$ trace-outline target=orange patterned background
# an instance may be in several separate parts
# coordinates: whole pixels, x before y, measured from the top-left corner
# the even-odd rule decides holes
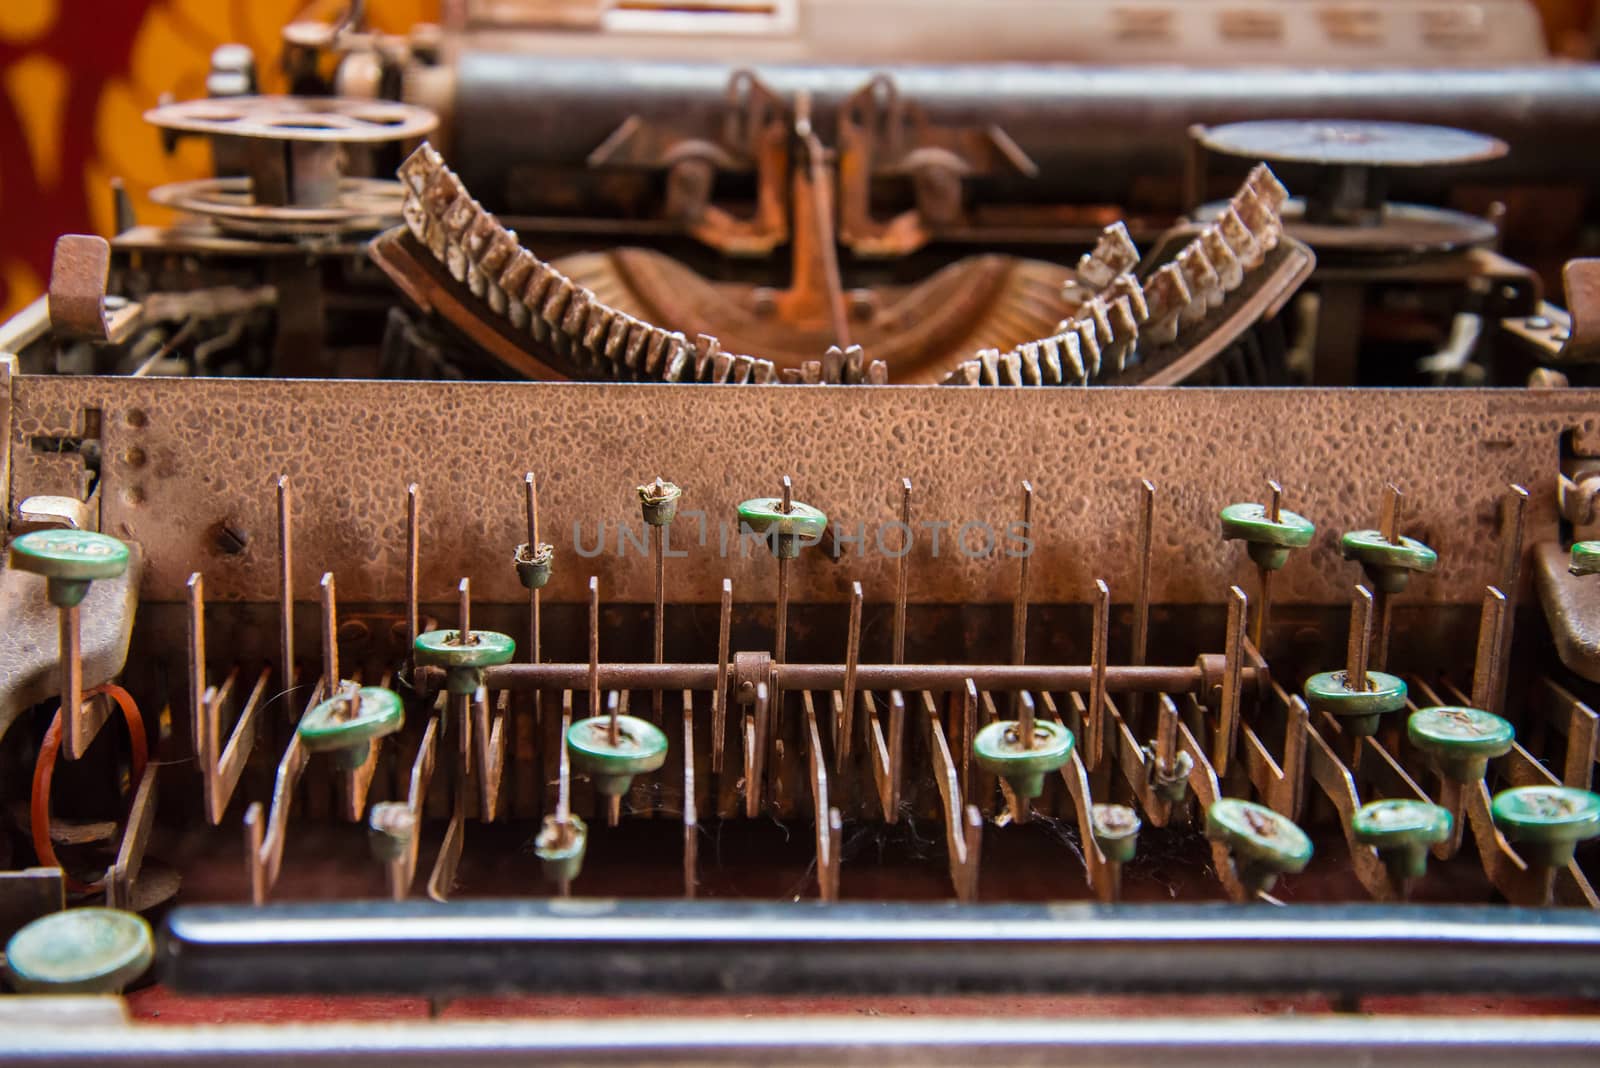
[[[333,19],[344,7],[339,0],[0,0],[0,321],[40,293],[55,238],[65,232],[111,233],[110,178],[121,176],[133,194],[142,220],[158,221],[162,215],[141,200],[151,186],[205,175],[208,163],[205,145],[190,138],[170,158],[163,153],[156,133],[140,117],[165,91],[182,100],[202,95],[211,51],[221,43],[244,43],[255,49],[265,92],[282,90],[277,63],[281,28],[297,18]],[[1596,0],[1540,0],[1552,46],[1567,54],[1589,54]],[[369,0],[368,19],[376,28],[396,32],[437,16],[439,0]]]
[[[277,59],[282,27],[302,16],[333,20],[344,5],[300,0],[0,0],[0,321],[41,293],[55,239],[63,232],[112,233],[111,177],[122,177],[133,195],[142,222],[162,217],[142,199],[145,191],[158,184],[204,176],[210,167],[205,144],[188,138],[170,158],[163,152],[157,132],[140,118],[166,92],[181,100],[201,96],[212,50],[221,43],[247,43],[256,53],[264,92],[283,90]],[[368,6],[372,26],[398,32],[436,17],[439,0],[373,0]]]

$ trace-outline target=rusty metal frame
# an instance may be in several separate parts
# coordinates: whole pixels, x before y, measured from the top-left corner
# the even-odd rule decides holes
[[[975,392],[934,387],[897,387],[893,406],[871,388],[783,387],[760,391],[615,385],[110,379],[14,377],[12,499],[63,489],[63,464],[28,447],[34,436],[70,433],[85,406],[103,412],[102,529],[147,547],[142,600],[181,602],[187,575],[203,564],[213,597],[268,602],[280,590],[277,553],[220,554],[207,529],[224,518],[265,546],[277,526],[276,478],[289,473],[297,491],[296,540],[319,554],[296,553],[294,588],[309,589],[322,569],[335,570],[353,602],[399,602],[405,598],[405,485],[416,480],[431,504],[420,535],[428,544],[419,597],[443,599],[442,576],[470,575],[480,603],[522,604],[528,595],[500,558],[525,538],[515,492],[532,459],[603,454],[605,462],[573,464],[541,489],[552,532],[639,523],[632,483],[639,470],[695,470],[683,506],[706,511],[711,537],[667,572],[670,603],[716,603],[724,577],[749,589],[766,588],[771,564],[751,554],[719,556],[714,532],[752,488],[776,482],[780,464],[800,463],[817,503],[848,531],[874,531],[899,518],[881,488],[909,476],[920,488],[918,517],[1002,526],[1015,511],[1014,486],[1025,477],[1036,487],[1038,524],[1031,595],[1036,604],[1076,601],[1092,567],[1115,590],[1138,589],[1136,537],[1141,479],[1176,488],[1164,497],[1163,524],[1173,555],[1187,563],[1151,577],[1153,603],[1206,603],[1238,578],[1238,553],[1215,535],[1216,508],[1252,494],[1266,471],[1295,488],[1297,509],[1317,521],[1320,541],[1285,568],[1273,592],[1276,605],[1340,603],[1352,574],[1328,538],[1370,525],[1366,502],[1384,480],[1407,486],[1415,526],[1440,554],[1439,571],[1404,596],[1417,604],[1465,604],[1502,574],[1488,530],[1508,482],[1530,486],[1526,542],[1554,541],[1559,531],[1554,489],[1562,433],[1600,434],[1600,394],[1590,391],[1019,389]],[[1014,563],[1001,552],[973,558],[917,540],[911,552],[908,599],[914,603],[1005,603],[1014,596]],[[654,597],[652,574],[633,560],[606,552],[583,568],[556,568],[545,603],[581,602],[583,577],[596,572],[617,603],[646,603]],[[793,570],[795,600],[837,602],[848,596],[826,559],[808,559]],[[866,551],[841,561],[866,590],[892,590],[898,561]],[[967,467],[974,441],[987,451],[983,471]],[[758,423],[763,448],[752,454],[748,428]]]

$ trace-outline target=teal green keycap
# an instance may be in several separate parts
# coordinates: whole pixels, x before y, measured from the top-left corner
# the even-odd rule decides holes
[[[81,603],[92,581],[118,577],[126,571],[130,553],[127,545],[114,537],[90,531],[72,530],[40,530],[21,535],[11,542],[8,561],[12,568],[41,575],[49,579],[47,593],[52,604],[65,609]]]
[[[768,539],[773,556],[784,559],[794,559],[804,543],[814,543],[820,540],[826,530],[827,518],[823,512],[802,502],[792,502],[789,511],[785,512],[781,498],[758,498],[741,502],[737,510],[741,536],[748,530]]]
[[[1482,779],[1487,771],[1488,762],[1509,752],[1514,744],[1515,730],[1508,721],[1490,712],[1464,706],[1434,706],[1417,710],[1408,718],[1407,733],[1412,745],[1432,759],[1447,778],[1461,783],[1471,783]]]
[[[1303,688],[1303,694],[1308,706],[1314,711],[1324,711],[1340,720],[1341,727],[1358,736],[1370,735],[1376,731],[1381,715],[1405,708],[1407,695],[1406,683],[1398,677],[1384,672],[1367,671],[1367,689],[1361,690],[1352,688],[1346,670],[1318,673],[1308,678]]]
[[[1310,860],[1313,850],[1311,840],[1294,822],[1263,805],[1235,798],[1220,798],[1206,810],[1206,837],[1228,847],[1237,861],[1273,873],[1296,873],[1302,871]]]
[[[1393,876],[1399,879],[1419,878],[1425,873],[1429,848],[1450,838],[1453,825],[1451,813],[1440,806],[1417,799],[1389,799],[1366,803],[1352,816],[1351,827],[1356,840],[1376,849]]]
[[[13,987],[22,993],[73,994],[116,994],[147,971],[154,957],[154,940],[149,924],[135,913],[100,907],[85,907],[52,913],[29,923],[14,934],[6,946],[6,961]]]
[[[302,717],[296,730],[301,742],[311,752],[339,751],[346,766],[359,766],[365,762],[371,741],[399,731],[404,723],[403,702],[397,693],[381,687],[358,687],[347,683],[340,693],[316,705]]]
[[[1600,573],[1600,541],[1581,541],[1573,544],[1571,551],[1569,570],[1573,575],[1588,575]]]
[[[586,718],[571,724],[566,738],[572,764],[575,769],[589,775],[597,791],[606,796],[619,796],[627,792],[634,776],[657,770],[664,764],[668,749],[667,737],[657,726],[634,716],[618,715],[618,738],[614,743],[610,736],[611,716]]]
[[[1005,779],[1018,799],[1029,800],[1043,793],[1044,776],[1059,769],[1070,760],[1075,742],[1073,732],[1062,724],[1047,720],[1035,720],[1033,746],[1024,747],[1020,723],[1016,721],[995,721],[979,731],[973,742],[974,755],[982,768]]]
[[[569,815],[565,826],[553,814],[545,817],[540,832],[535,841],[535,852],[541,863],[542,874],[551,881],[559,884],[572,882],[580,873],[586,850],[587,830],[585,822],[576,815]]]
[[[1259,566],[1268,570],[1280,569],[1287,561],[1290,550],[1310,544],[1315,532],[1314,523],[1291,511],[1280,509],[1279,520],[1271,520],[1267,506],[1259,503],[1236,503],[1223,508],[1220,514],[1222,538],[1230,540],[1244,540],[1252,560]]]
[[[1509,789],[1494,795],[1490,813],[1497,828],[1531,862],[1553,867],[1563,866],[1571,861],[1577,843],[1600,834],[1600,797],[1589,791],[1564,786],[1538,785]]]
[[[1345,559],[1358,561],[1383,593],[1400,593],[1406,588],[1412,572],[1431,572],[1437,564],[1437,555],[1430,547],[1413,538],[1402,536],[1395,542],[1390,542],[1378,530],[1359,530],[1345,533],[1341,539],[1341,547]]]
[[[1136,812],[1126,805],[1098,803],[1093,805],[1090,812],[1092,833],[1094,840],[1107,860],[1118,863],[1128,863],[1136,855],[1138,837],[1142,824]]]
[[[415,658],[419,664],[441,666],[447,669],[446,687],[451,694],[470,695],[482,683],[482,668],[510,662],[516,650],[515,641],[507,635],[494,631],[473,630],[464,642],[460,630],[436,630],[418,634],[414,644]]]

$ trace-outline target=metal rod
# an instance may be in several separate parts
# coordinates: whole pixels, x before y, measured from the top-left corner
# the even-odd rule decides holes
[[[1139,492],[1137,546],[1137,571],[1130,663],[1143,666],[1147,659],[1153,562],[1153,527],[1156,487],[1149,479],[1141,479]],[[1144,703],[1141,696],[1135,695],[1129,705],[1129,716],[1132,724],[1142,735],[1146,725]]]
[[[1368,668],[1372,634],[1373,594],[1365,585],[1356,585],[1352,607],[1352,612],[1347,645],[1346,682],[1351,691],[1365,692],[1369,689]]]
[[[606,705],[609,722],[609,730],[610,744],[614,747],[619,743],[619,717],[622,701],[618,691],[612,690],[608,693]],[[616,827],[620,820],[621,794],[614,794],[606,796],[607,820],[608,826]]]
[[[698,822],[695,779],[695,744],[693,712],[693,693],[685,690],[682,694],[684,761],[682,816],[684,840],[683,862],[684,874],[684,897],[693,899],[697,893]]]
[[[1271,588],[1274,571],[1264,566],[1258,566],[1259,586],[1258,602],[1251,634],[1251,642],[1259,652],[1263,647],[1271,602]],[[1283,492],[1280,484],[1275,480],[1268,480],[1269,492],[1268,515],[1270,521],[1275,524],[1281,522],[1281,500]]]
[[[1237,743],[1241,691],[1240,678],[1244,656],[1243,646],[1248,606],[1248,600],[1242,589],[1233,585],[1229,590],[1228,603],[1227,632],[1225,636],[1225,660],[1220,699],[1218,732],[1213,749],[1213,764],[1218,777],[1226,775]]]
[[[538,492],[535,474],[530,471],[524,475],[528,534],[530,551],[537,556],[539,546]],[[540,637],[541,591],[537,586],[530,590],[529,661],[538,664],[541,660]],[[536,694],[536,715],[538,698]]]
[[[780,553],[777,559],[777,575],[778,579],[775,626],[775,661],[781,664],[786,658],[788,603],[789,598],[788,559]],[[787,514],[793,509],[792,481],[789,475],[783,475],[782,480],[781,512]]]
[[[1600,914],[1586,909],[1550,909],[1533,922],[1508,922],[1505,906],[1451,905],[1396,908],[1298,903],[1292,908],[1237,908],[1221,903],[1101,904],[1070,902],[952,907],[942,903],[843,902],[828,908],[797,908],[790,902],[715,900],[673,904],[619,898],[596,910],[537,900],[466,900],[443,907],[427,902],[304,902],[266,911],[235,905],[179,905],[163,931],[164,980],[178,993],[222,994],[483,992],[723,994],[730,974],[744,976],[742,994],[1032,992],[1136,990],[1214,994],[1225,992],[1508,993],[1589,990],[1600,971]],[[1574,1064],[1592,1056],[1593,1024],[1570,1031]],[[1361,1040],[1353,1033],[1316,1060],[1348,1059]],[[1118,1019],[1091,1033],[1089,1048],[1102,1049],[1106,1034],[1133,1030]],[[957,1060],[1001,1060],[990,1028],[978,1053]],[[1484,1054],[1469,1032],[1456,1048],[1463,1064]],[[1284,1045],[1263,1044],[1261,1062],[1296,1060]],[[1168,1064],[1180,1036],[1163,1023],[1159,1049]],[[1418,1023],[1402,1019],[1390,1035],[1410,1043]],[[770,1035],[787,1048],[800,1036],[791,1023]],[[639,1045],[618,1040],[618,1059],[639,1059]],[[495,945],[499,967],[483,967],[482,947]],[[159,1027],[115,1028],[126,1041]],[[1519,1018],[1515,1035],[1524,1042],[1535,1025]],[[1060,1064],[1062,1046],[1049,1046],[1041,1059]],[[1269,1020],[1233,1032],[1239,1043]],[[592,1043],[598,1036],[588,1027],[570,1041]],[[900,1031],[896,1054],[903,1058],[910,1031]],[[838,1060],[838,1045],[829,1045],[816,1058]],[[1368,1031],[1385,1025],[1380,1016],[1359,1021]],[[1227,1023],[1213,1018],[1195,1026],[1208,1032]],[[1381,1063],[1418,1062],[1403,1052]],[[767,1054],[753,1051],[732,1061],[760,1060]],[[931,1045],[928,1062],[945,1058]]]
[[[1492,692],[1495,680],[1502,669],[1503,650],[1501,643],[1503,617],[1507,607],[1507,599],[1502,591],[1490,585],[1485,592],[1477,644],[1471,697],[1475,707],[1488,710],[1493,697]]]
[[[65,750],[69,760],[81,756],[88,743],[82,710],[83,681],[80,621],[80,606],[76,604],[58,609],[58,633],[60,656],[61,717],[65,726]]]
[[[1374,635],[1368,659],[1369,664],[1373,669],[1382,670],[1386,668],[1392,621],[1393,596],[1380,589],[1373,594],[1374,613],[1376,620]],[[1399,530],[1404,499],[1401,491],[1393,482],[1385,485],[1380,507],[1379,530],[1384,539],[1392,544],[1399,542],[1401,536]]]
[[[1529,495],[1526,487],[1512,483],[1506,499],[1507,517],[1501,589],[1507,600],[1506,610],[1503,614],[1498,642],[1501,653],[1497,661],[1497,670],[1489,690],[1488,699],[1490,703],[1484,709],[1498,714],[1503,707],[1508,680],[1509,659],[1516,616],[1516,606],[1520,591],[1527,507],[1529,502]]]
[[[329,699],[338,693],[340,680],[337,643],[335,578],[332,572],[323,573],[320,583],[321,598],[324,680],[324,692]]]
[[[1013,664],[1023,664],[1026,659],[1026,636],[1029,598],[1030,594],[1030,552],[1020,554],[1017,591],[1013,606],[1011,660]],[[1025,532],[1031,531],[1033,510],[1033,488],[1030,481],[1022,480],[1022,524]],[[1017,717],[1017,699],[1014,693],[1012,699],[1012,717]]]
[[[416,656],[416,638],[422,631],[422,612],[418,605],[421,595],[418,574],[422,558],[422,491],[415,482],[405,487],[405,604],[406,656],[412,657]]]
[[[856,690],[923,689],[946,693],[961,689],[970,677],[981,690],[1004,691],[1022,689],[1088,693],[1094,672],[1090,665],[861,664],[856,667]],[[604,687],[646,689],[657,686],[711,690],[717,685],[719,665],[708,663],[591,663],[504,664],[485,668],[485,684],[493,689],[582,688],[594,669]],[[1108,693],[1196,693],[1206,679],[1198,666],[1107,665],[1106,688]],[[842,688],[846,674],[846,664],[796,663],[772,666],[772,672],[786,690]],[[1246,689],[1258,686],[1262,678],[1254,666],[1242,666],[1241,682]],[[425,681],[443,679],[440,669],[423,668],[420,673]]]
[[[1091,685],[1086,727],[1088,755],[1087,768],[1092,771],[1098,768],[1102,756],[1103,744],[1109,633],[1110,591],[1105,581],[1097,578],[1091,637]]]
[[[976,733],[978,694],[975,682],[968,678],[961,690],[962,704],[959,773],[962,798],[971,798],[971,763],[973,746]]]
[[[589,616],[589,662],[587,668],[587,680],[589,689],[590,718],[598,718],[601,711],[599,649],[599,589],[597,576],[591,576],[589,582],[590,607]],[[613,747],[620,742],[614,707],[609,726],[609,742]]]
[[[277,481],[279,565],[280,651],[281,688],[287,697],[296,682],[294,658],[294,618],[292,544],[292,496],[289,476],[281,475]],[[284,707],[287,714],[292,717],[295,710],[295,702],[291,699],[285,701]]]
[[[207,710],[206,687],[206,654],[204,630],[204,607],[203,578],[200,572],[194,572],[187,581],[188,599],[189,692],[191,715],[191,741],[196,752],[201,752],[203,745],[203,720]]]
[[[1389,482],[1385,487],[1380,506],[1379,532],[1387,542],[1393,544],[1399,541],[1399,528],[1400,514],[1403,501],[1403,494],[1395,484]]]
[[[843,681],[841,735],[838,747],[841,762],[850,755],[854,734],[853,724],[855,713],[862,610],[863,606],[863,591],[860,581],[852,582],[846,654]]]
[[[910,555],[912,536],[910,523],[912,484],[910,478],[901,478],[901,506],[900,521],[902,525],[902,550],[897,560],[896,588],[893,627],[893,663],[898,664],[905,662],[906,621]]]
[[[474,764],[473,753],[475,726],[473,718],[474,694],[452,696],[461,728],[459,732],[462,776],[470,776],[473,772]],[[464,646],[472,644],[470,582],[467,577],[462,577],[458,584],[458,627],[459,643]],[[477,771],[482,775],[487,776],[489,769],[481,766]],[[487,688],[480,686],[480,691]]]
[[[719,622],[718,655],[715,678],[712,686],[713,700],[713,739],[712,743],[713,773],[720,774],[723,769],[728,688],[729,658],[732,597],[732,580],[725,577],[722,582]]]

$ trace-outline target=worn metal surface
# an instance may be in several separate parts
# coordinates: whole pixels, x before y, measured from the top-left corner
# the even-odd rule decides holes
[[[1572,146],[1590,143],[1600,122],[1600,67],[1563,65],[1470,69],[1301,70],[1274,66],[1251,69],[1120,67],[1056,64],[1009,67],[906,65],[892,69],[899,93],[919,103],[933,123],[961,122],[976,114],[1004,129],[1039,169],[1039,179],[995,177],[977,183],[993,201],[1125,203],[1133,173],[1151,208],[1177,209],[1191,124],[1291,118],[1406,121],[1467,128],[1507,142],[1508,156],[1469,169],[1423,168],[1396,177],[1392,192],[1401,200],[1447,189],[1468,174],[1473,182],[1550,181],[1593,184],[1600,175],[1600,155],[1572,151]],[[417,82],[441,78],[444,86],[410,85],[407,91],[447,115],[449,159],[489,210],[541,211],[536,198],[555,195],[556,187],[531,187],[526,180],[532,167],[582,167],[596,144],[633,114],[646,119],[723,109],[730,66],[725,62],[636,61],[621,80],[610,65],[588,59],[470,49],[449,67],[415,71]],[[774,63],[757,67],[762,80],[785,99],[809,91],[819,128],[831,129],[838,110],[882,68],[869,65]]]
[[[1555,477],[1561,434],[1575,428],[1580,443],[1600,432],[1600,399],[1594,391],[1019,389],[977,391],[896,386],[892,406],[872,387],[781,387],[754,391],[703,386],[108,379],[21,376],[15,380],[13,497],[60,477],[60,456],[31,449],[33,436],[66,434],[86,406],[103,412],[102,530],[146,546],[145,599],[181,602],[189,573],[201,568],[214,600],[276,598],[276,475],[292,475],[297,495],[295,590],[310,600],[321,572],[333,570],[348,602],[404,599],[406,484],[421,485],[422,600],[441,599],[466,575],[478,600],[521,605],[526,598],[509,560],[524,531],[522,474],[534,469],[557,562],[546,601],[581,602],[590,573],[598,575],[606,602],[653,600],[653,574],[633,542],[617,555],[619,525],[642,539],[635,485],[658,474],[684,486],[684,498],[665,593],[671,603],[714,603],[725,575],[742,601],[770,598],[775,574],[764,547],[740,555],[733,516],[737,502],[775,487],[784,473],[849,536],[865,525],[865,545],[849,544],[839,567],[814,550],[792,568],[795,600],[845,602],[853,579],[880,601],[895,590],[897,560],[877,548],[898,546],[898,480],[909,477],[919,489],[907,596],[917,602],[961,603],[1008,600],[1015,592],[1015,560],[1005,552],[1018,482],[1031,479],[1037,496],[1033,600],[1081,602],[1099,576],[1118,600],[1133,597],[1141,478],[1158,486],[1154,539],[1163,560],[1150,594],[1157,603],[1216,603],[1250,566],[1216,531],[1220,507],[1259,496],[1265,478],[1277,478],[1318,526],[1317,540],[1275,580],[1274,603],[1344,604],[1359,572],[1338,557],[1339,533],[1372,525],[1384,482],[1402,485],[1411,504],[1405,531],[1439,551],[1439,569],[1404,595],[1418,603],[1472,603],[1499,577],[1496,510],[1510,482],[1528,486],[1527,542],[1552,540],[1556,533]],[[995,530],[996,552],[976,559],[951,548],[952,534],[968,522]],[[210,531],[225,519],[249,536],[244,552],[222,552]],[[574,551],[573,524],[592,553],[598,521],[606,524],[606,551],[588,560]],[[937,559],[924,522],[945,522]],[[708,513],[706,545],[699,546],[697,509]],[[724,522],[731,532],[725,557],[717,536]],[[977,526],[966,536],[971,552],[982,547]]]
[[[599,898],[573,901],[360,902],[186,907],[171,914],[161,936],[166,981],[180,991],[215,993],[424,993],[436,995],[518,991],[796,994],[801,993],[1069,991],[1207,992],[1471,993],[1504,992],[1593,995],[1600,991],[1600,912],[1568,910],[1518,924],[1504,907],[1352,906],[1240,907],[1223,904],[1099,905],[1095,904],[965,905],[842,902],[644,901]],[[492,968],[481,954],[494,946]]]
[[[868,1019],[857,1002],[828,1016],[695,1017],[694,1010],[673,1018],[459,1021],[395,1021],[386,1010],[383,1023],[336,1022],[302,1026],[299,1012],[287,1027],[261,1021],[225,1027],[135,1026],[105,1020],[117,998],[92,1006],[98,1015],[55,1011],[46,1020],[19,1012],[6,1023],[10,1051],[30,1064],[76,1066],[91,1058],[100,1063],[204,1065],[225,1061],[236,1068],[292,1064],[306,1068],[398,1068],[413,1065],[499,1066],[507,1063],[612,1066],[775,1063],[836,1068],[843,1066],[1006,1064],[1010,1065],[1115,1064],[1130,1068],[1236,1068],[1239,1064],[1362,1065],[1368,1068],[1444,1068],[1470,1063],[1500,1064],[1524,1061],[1550,1068],[1588,1068],[1594,1061],[1593,1021],[1587,1018],[1498,1018],[1489,1014],[1386,1019],[1356,1013],[1327,1016],[1195,1015],[1129,1021],[1124,1017],[995,1019],[974,1005],[971,1017]],[[254,998],[248,1012],[262,1011]]]
[[[1557,653],[1564,665],[1584,678],[1600,683],[1600,587],[1591,576],[1574,576],[1569,571],[1569,553],[1559,542],[1547,542],[1534,547],[1534,581]]]
[[[1329,166],[1422,167],[1482,162],[1503,157],[1508,149],[1503,141],[1462,130],[1409,123],[1333,120],[1319,122],[1261,120],[1223,125],[1205,130],[1198,138],[1209,150],[1254,161],[1310,163]]]

